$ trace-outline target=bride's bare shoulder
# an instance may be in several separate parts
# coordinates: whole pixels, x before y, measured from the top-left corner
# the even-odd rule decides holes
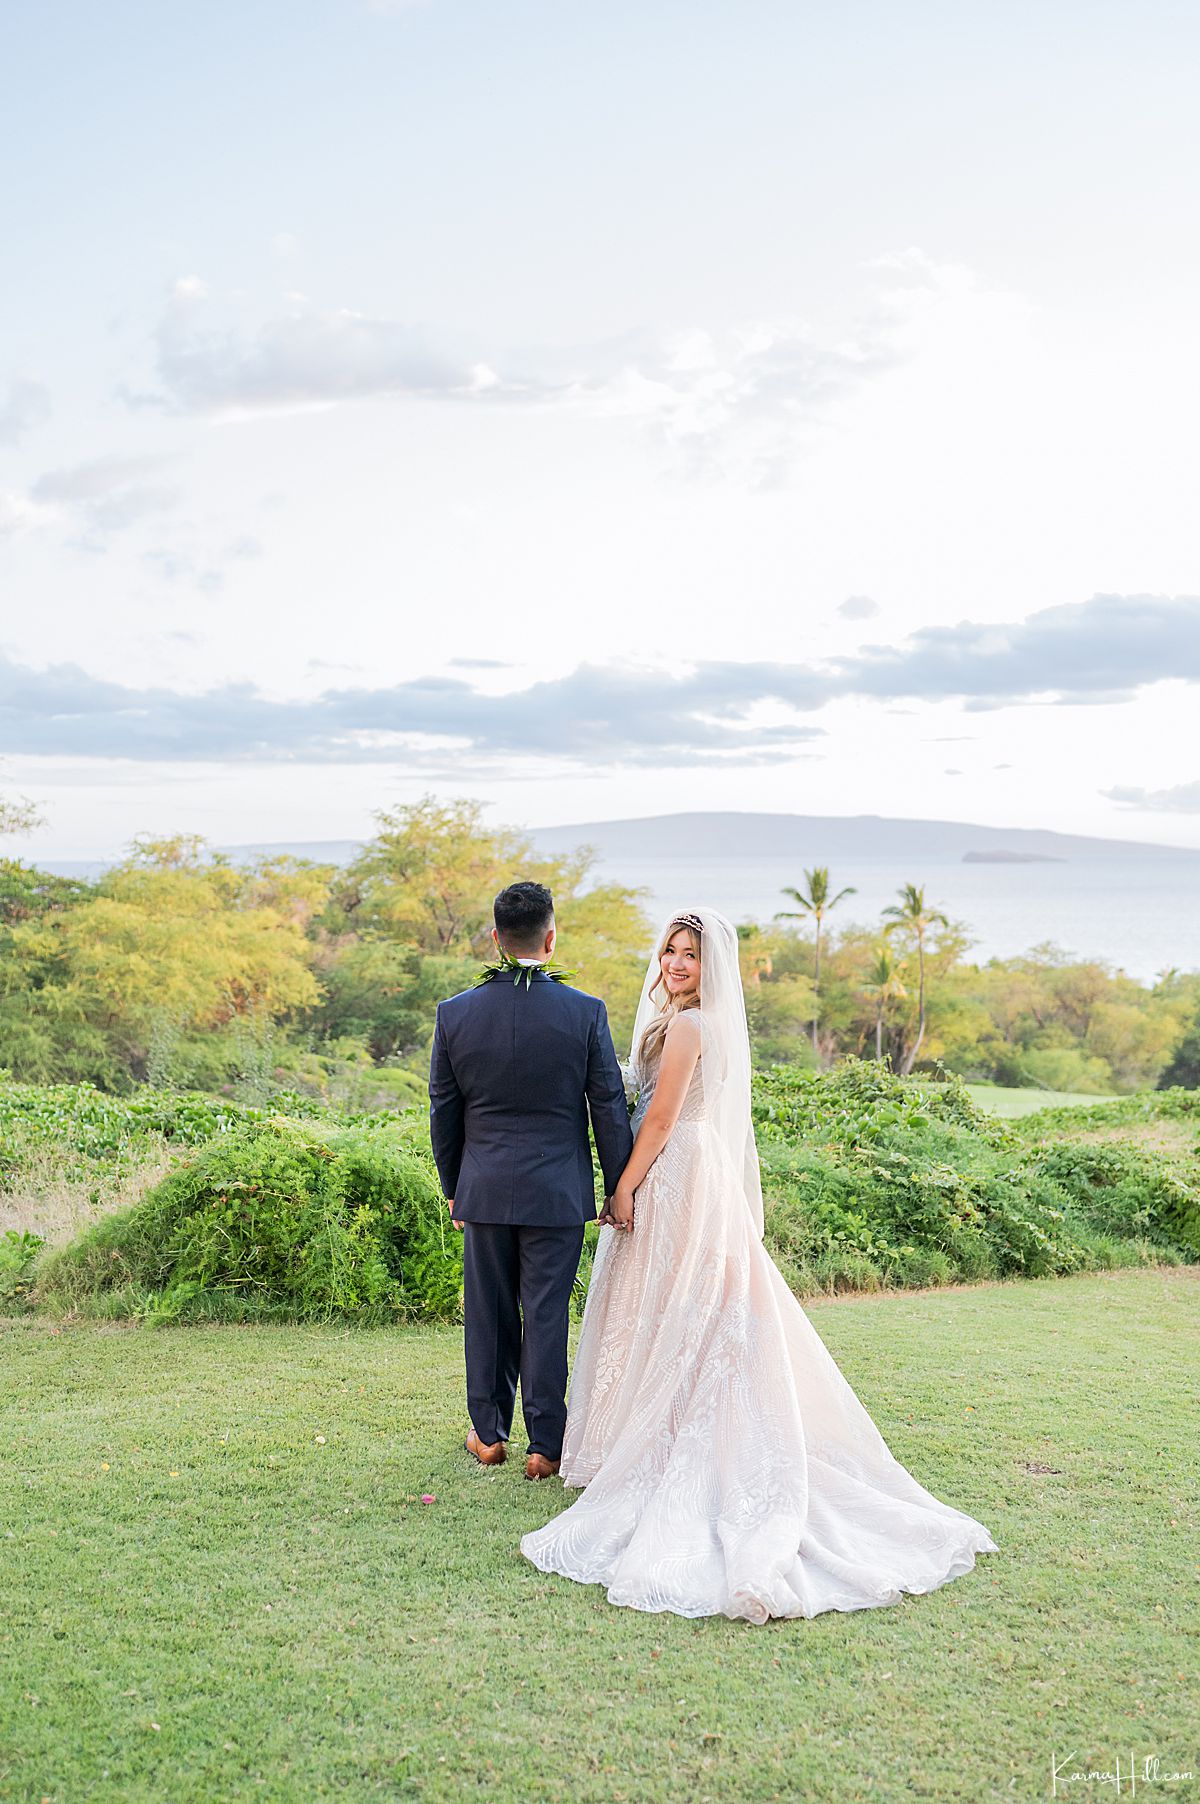
[[[666,1027],[664,1039],[672,1037],[685,1044],[693,1040],[698,1046],[701,1038],[702,1026],[699,1009],[685,1009],[674,1015]]]

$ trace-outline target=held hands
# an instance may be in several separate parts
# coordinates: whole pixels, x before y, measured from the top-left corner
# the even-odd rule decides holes
[[[622,1178],[618,1183],[613,1194],[605,1198],[604,1205],[597,1219],[597,1226],[607,1225],[626,1232],[633,1231],[635,1189]]]
[[[634,1223],[634,1191],[620,1182],[613,1196],[606,1204],[605,1216],[614,1228],[631,1233]]]

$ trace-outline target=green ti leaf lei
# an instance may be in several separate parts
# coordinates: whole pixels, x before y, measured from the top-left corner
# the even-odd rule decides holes
[[[501,949],[498,959],[484,965],[474,982],[476,986],[508,976],[514,984],[525,983],[525,988],[529,988],[534,970],[540,971],[555,982],[569,982],[577,976],[577,972],[547,962],[530,965],[522,964]]]

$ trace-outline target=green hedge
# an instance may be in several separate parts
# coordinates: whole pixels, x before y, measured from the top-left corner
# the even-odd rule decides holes
[[[55,1144],[67,1160],[122,1161],[141,1141],[177,1147],[179,1164],[135,1206],[104,1217],[67,1248],[35,1257],[28,1238],[0,1249],[10,1295],[29,1298],[52,1309],[148,1319],[455,1319],[461,1307],[461,1239],[449,1225],[432,1164],[424,1115],[346,1117],[292,1096],[276,1114],[210,1097],[149,1092],[131,1099],[108,1098],[86,1086],[0,1086],[0,1144]],[[1097,1268],[1200,1258],[1200,1161],[1186,1143],[1200,1118],[1195,1092],[1169,1091],[1007,1121],[980,1109],[957,1077],[938,1083],[901,1079],[875,1063],[846,1058],[828,1072],[774,1066],[755,1078],[754,1113],[763,1167],[767,1246],[801,1297],[835,1290],[916,1286],[1014,1276],[1043,1277]],[[1158,1119],[1173,1122],[1174,1151],[1119,1132]],[[598,1233],[589,1229],[576,1302],[581,1303]]]
[[[754,1113],[763,1167],[768,1246],[800,1293],[1023,1276],[1044,1277],[1085,1269],[1160,1261],[1178,1263],[1200,1256],[1200,1165],[1195,1158],[1169,1158],[1134,1141],[1093,1147],[1071,1139],[1072,1131],[1113,1127],[1116,1108],[1132,1121],[1197,1118],[1192,1092],[1165,1092],[1092,1109],[1048,1111],[1015,1124],[980,1109],[958,1078],[915,1084],[872,1062],[847,1059],[827,1073],[775,1066],[756,1078]]]
[[[385,1320],[452,1317],[461,1299],[461,1238],[449,1225],[429,1156],[402,1128],[388,1122],[350,1125],[277,1117],[240,1123],[189,1155],[137,1205],[101,1219],[68,1247],[46,1256],[38,1273],[37,1300],[53,1308],[155,1319],[256,1318]]]
[[[280,1093],[268,1107],[255,1107],[205,1093],[159,1090],[147,1086],[130,1096],[114,1096],[87,1083],[47,1085],[0,1082],[0,1177],[19,1165],[21,1151],[31,1146],[52,1146],[60,1152],[67,1175],[91,1163],[123,1158],[141,1144],[152,1141],[185,1146],[201,1145],[241,1124],[264,1121],[281,1114],[329,1119],[330,1110],[294,1092]]]

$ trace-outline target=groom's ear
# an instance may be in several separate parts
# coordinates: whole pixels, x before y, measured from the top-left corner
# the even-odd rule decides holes
[[[557,927],[555,923],[552,923],[547,933],[545,945],[545,951],[548,958],[553,953],[557,937]]]
[[[491,938],[499,950],[500,944],[498,934],[494,925],[491,930]]]

